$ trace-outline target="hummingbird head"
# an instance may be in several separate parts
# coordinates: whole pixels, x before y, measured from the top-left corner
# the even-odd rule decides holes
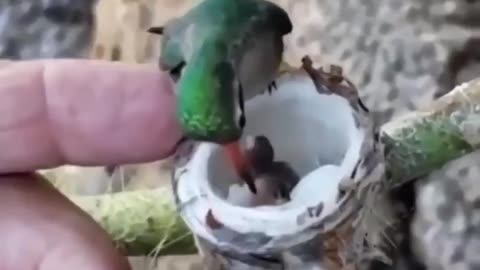
[[[162,36],[161,41],[161,47],[159,59],[158,64],[161,70],[165,70],[170,72],[173,79],[177,81],[180,76],[182,68],[185,64],[185,61],[183,53],[181,49],[181,45],[182,39],[178,37],[180,37],[183,30],[184,25],[183,20],[177,18],[173,18],[168,21],[162,26],[152,26],[146,31],[153,34]]]
[[[181,76],[178,82],[178,106],[177,111],[181,126],[185,135],[195,140],[211,142],[221,144],[228,144],[239,140],[241,136],[242,132],[241,116],[238,99],[238,93],[240,85],[233,66],[227,56],[227,50],[226,45],[221,42],[207,39],[184,68]]]
[[[245,156],[240,146],[240,140],[245,122],[245,118],[243,114],[243,102],[242,89],[229,54],[228,46],[225,41],[221,39],[219,34],[206,38],[200,48],[196,51],[182,71],[178,85],[178,95],[177,112],[181,128],[183,129],[184,135],[194,140],[221,144],[237,173],[248,186],[252,192],[257,193],[250,171],[250,162]]]

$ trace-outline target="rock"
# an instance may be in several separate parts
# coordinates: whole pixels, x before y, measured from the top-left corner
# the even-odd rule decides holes
[[[431,175],[425,184],[421,185],[418,196],[416,213],[412,229],[412,246],[421,260],[427,265],[428,269],[441,270],[453,269],[460,270],[477,269],[480,262],[478,255],[480,251],[480,188],[478,184],[478,178],[468,177],[468,171],[461,171],[457,174],[445,173],[440,171]],[[468,157],[479,159],[480,153],[474,153]],[[455,161],[445,167],[455,166],[459,161]]]
[[[427,104],[435,97],[450,90],[454,85],[459,83],[455,69],[463,69],[464,66],[452,68],[458,61],[458,52],[464,50],[466,45],[476,34],[472,26],[480,24],[480,5],[476,1],[448,0],[403,1],[389,0],[379,2],[372,0],[346,0],[341,2],[324,0],[276,0],[288,9],[294,23],[294,32],[288,39],[287,47],[289,59],[298,59],[305,54],[311,55],[314,60],[323,66],[327,64],[338,64],[344,68],[344,72],[360,90],[362,99],[377,115],[377,122],[382,123],[395,116]]]
[[[16,60],[23,59],[54,58],[81,58],[86,57],[93,38],[94,20],[94,10],[95,0],[84,0],[80,1],[70,0],[44,0],[40,1],[18,0],[12,1],[2,1],[0,4],[0,58],[7,58]]]

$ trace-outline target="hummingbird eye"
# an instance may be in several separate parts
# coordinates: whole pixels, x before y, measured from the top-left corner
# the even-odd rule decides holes
[[[183,70],[186,64],[186,62],[184,61],[182,61],[175,67],[169,71],[170,74],[175,82],[177,82],[181,76]]]

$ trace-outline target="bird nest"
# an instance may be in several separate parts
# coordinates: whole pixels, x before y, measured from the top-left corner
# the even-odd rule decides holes
[[[345,237],[345,223],[351,225],[360,206],[358,202],[359,190],[366,183],[375,182],[380,174],[372,172],[383,163],[376,156],[373,126],[368,116],[368,109],[361,103],[354,85],[343,76],[339,67],[333,66],[327,71],[313,68],[309,58],[305,57],[301,68],[281,72],[276,80],[277,90],[270,94],[264,93],[247,100],[245,105],[247,121],[242,141],[246,142],[261,134],[269,139],[275,151],[275,158],[289,164],[301,179],[290,192],[290,200],[281,202],[275,201],[268,205],[259,197],[265,194],[251,194],[247,187],[239,184],[239,180],[223,156],[220,147],[211,143],[186,142],[180,148],[177,155],[173,176],[174,190],[180,213],[189,227],[208,250],[220,250],[224,256],[240,264],[265,265],[266,269],[273,269],[274,265],[291,265],[296,259],[311,253],[311,263],[320,264],[325,261],[316,253],[332,248],[327,235],[338,238],[340,227],[344,232],[340,234]],[[337,259],[345,256],[346,250],[335,252]]]

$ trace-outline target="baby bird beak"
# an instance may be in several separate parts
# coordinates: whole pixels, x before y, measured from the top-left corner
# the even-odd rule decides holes
[[[254,178],[251,172],[251,166],[250,161],[246,155],[241,149],[240,140],[232,143],[224,145],[223,147],[228,157],[235,169],[237,173],[241,178],[247,185],[250,191],[256,195],[257,191],[255,184]]]

